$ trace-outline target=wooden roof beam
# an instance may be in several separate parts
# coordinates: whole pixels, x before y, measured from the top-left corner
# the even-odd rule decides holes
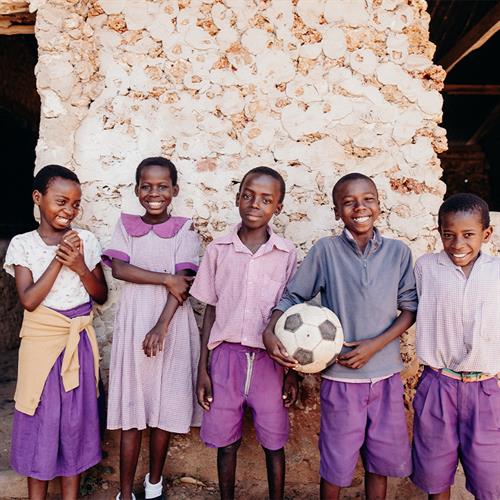
[[[500,85],[498,84],[445,84],[443,89],[443,93],[449,94],[462,95],[500,95]]]
[[[495,108],[491,111],[481,125],[466,143],[466,145],[471,145],[476,144],[492,130],[498,123],[500,119],[500,103],[498,103]]]
[[[25,0],[0,0],[0,15],[25,14],[29,12],[29,2]]]
[[[467,55],[471,52],[479,48],[500,30],[500,2],[497,2],[495,6],[491,10],[457,41],[457,42],[438,62],[446,72],[450,72],[455,65]]]

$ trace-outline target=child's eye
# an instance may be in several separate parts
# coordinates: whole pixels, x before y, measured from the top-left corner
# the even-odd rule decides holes
[[[251,195],[245,193],[245,194],[242,195],[242,197],[244,200],[248,200],[251,199]]]
[[[269,199],[265,199],[264,198],[263,203],[267,205],[272,203],[273,202]]]

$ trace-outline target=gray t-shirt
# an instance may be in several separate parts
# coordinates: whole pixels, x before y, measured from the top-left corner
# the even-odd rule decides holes
[[[332,310],[339,318],[343,328],[345,342],[349,342],[372,338],[379,335],[389,328],[398,316],[398,310],[417,311],[417,296],[410,249],[403,243],[393,239],[383,238],[376,229],[374,235],[362,253],[351,235],[345,229],[340,236],[322,238],[312,247],[296,273],[289,283],[276,309],[285,311],[293,305],[307,301],[320,293],[322,305]],[[382,377],[401,371],[402,367],[399,337],[391,342],[373,356],[368,363],[359,369],[350,369],[335,363],[321,374],[326,378],[345,378],[360,379]],[[344,347],[343,352],[350,350]]]

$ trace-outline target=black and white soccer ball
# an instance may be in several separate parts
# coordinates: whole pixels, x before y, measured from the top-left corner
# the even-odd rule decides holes
[[[290,356],[296,359],[299,363],[297,370],[306,373],[316,373],[323,370],[335,361],[343,345],[343,331],[338,317],[328,308],[303,303],[292,306],[279,319],[275,327],[275,333],[284,346]]]

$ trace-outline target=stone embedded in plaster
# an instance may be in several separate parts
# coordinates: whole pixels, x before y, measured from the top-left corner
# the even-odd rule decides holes
[[[360,49],[351,53],[349,57],[350,66],[351,66],[353,70],[364,75],[368,75],[372,74],[375,70],[378,63],[378,59],[374,52],[368,49]]]
[[[422,90],[418,96],[417,102],[420,109],[425,113],[429,115],[441,115],[442,111],[443,99],[442,95],[438,91],[434,90],[428,91]]]
[[[404,157],[409,164],[426,164],[435,154],[431,141],[428,137],[417,137],[413,144],[408,144],[402,147],[402,150]]]
[[[255,55],[261,54],[267,47],[270,40],[270,34],[266,30],[255,28],[250,28],[242,35],[241,39],[241,43],[243,47],[251,53]]]
[[[266,49],[261,52],[256,60],[257,76],[260,81],[269,85],[276,84],[285,83],[291,80],[295,75],[295,66],[290,56],[285,51],[273,49]]]
[[[407,61],[409,50],[409,44],[407,36],[404,34],[394,33],[390,33],[387,38],[387,52],[390,61],[399,64],[405,63]]]
[[[367,5],[366,0],[327,0],[324,7],[324,16],[327,22],[334,24],[344,24],[352,27],[356,27],[364,25],[369,21],[370,15],[367,9]]]
[[[411,25],[414,20],[413,10],[408,5],[398,2],[397,7],[387,11],[384,7],[374,10],[375,28],[380,31],[384,31],[388,30],[399,33],[403,31],[403,29]]]
[[[315,28],[320,28],[324,7],[324,0],[317,0],[313,1],[307,0],[299,0],[296,7],[297,13],[306,25]]]
[[[213,47],[213,38],[204,30],[195,26],[191,26],[185,33],[184,39],[186,43],[194,49],[201,50],[207,50]]]
[[[99,4],[106,14],[118,14],[122,12],[124,7],[126,3],[126,0],[99,0]]]
[[[300,57],[306,58],[309,59],[317,59],[320,55],[322,51],[322,44],[320,43],[314,43],[310,44],[305,44],[301,45],[299,51]]]
[[[328,58],[333,59],[338,59],[344,56],[346,52],[346,41],[344,32],[339,28],[333,27],[330,28],[324,33],[322,41],[322,48],[323,52]]]
[[[63,103],[57,94],[53,90],[49,89],[45,89],[41,96],[41,112],[45,118],[56,118],[62,115],[68,114]]]

